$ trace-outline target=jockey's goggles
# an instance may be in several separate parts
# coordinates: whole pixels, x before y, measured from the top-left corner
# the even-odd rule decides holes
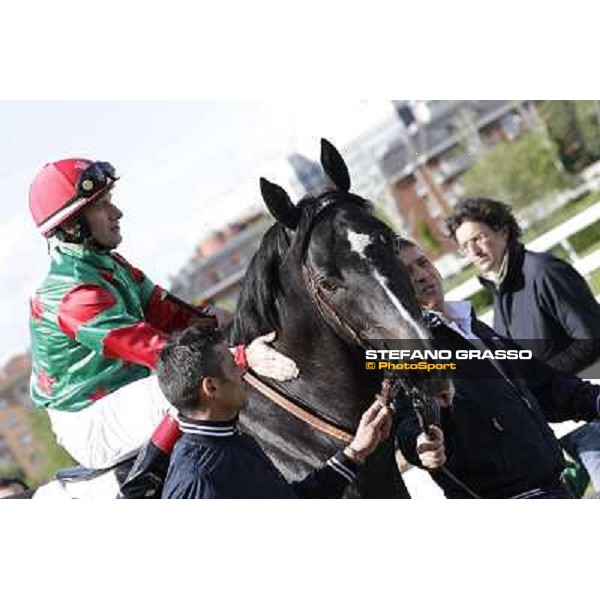
[[[109,186],[110,184],[118,179],[115,168],[109,162],[95,162],[85,169],[80,176],[76,188],[76,194],[73,199],[84,198],[88,198],[96,194],[102,189]]]

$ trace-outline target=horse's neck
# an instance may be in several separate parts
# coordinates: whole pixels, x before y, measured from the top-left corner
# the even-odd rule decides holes
[[[327,327],[320,323],[305,324],[296,326],[292,324],[279,334],[277,346],[282,352],[295,360],[301,373],[298,379],[284,384],[284,388],[310,405],[319,409],[325,414],[338,415],[347,424],[355,425],[358,418],[377,390],[377,377],[365,370],[365,361],[362,352],[340,339]]]

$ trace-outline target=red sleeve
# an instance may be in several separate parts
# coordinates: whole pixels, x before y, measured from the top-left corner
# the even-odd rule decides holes
[[[157,357],[167,338],[166,334],[145,323],[136,323],[138,324],[111,330],[104,339],[104,355],[109,358],[118,358],[133,363],[145,365],[154,371],[156,367]]]
[[[145,312],[146,320],[152,325],[164,333],[170,333],[181,330],[186,328],[194,318],[198,318],[198,311],[205,312],[200,308],[195,309],[191,307],[187,308],[183,302],[181,304],[173,302],[164,289],[157,285],[154,288],[149,299]]]
[[[57,322],[61,330],[71,338],[77,339],[78,331],[100,315],[109,311],[117,304],[116,298],[107,290],[95,284],[82,284],[75,287],[64,296],[58,306]]]
[[[232,351],[235,364],[242,368],[243,370],[247,370],[248,366],[246,354],[244,345],[240,345],[233,347]]]

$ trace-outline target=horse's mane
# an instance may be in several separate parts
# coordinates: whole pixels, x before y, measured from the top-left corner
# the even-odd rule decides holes
[[[279,278],[279,264],[280,256],[286,253],[289,246],[289,240],[284,227],[276,222],[265,234],[258,250],[252,259],[245,275],[238,300],[236,314],[230,336],[230,340],[233,344],[248,343],[257,336],[279,328],[278,317],[275,305],[277,297],[281,295],[281,284]]]
[[[282,224],[275,222],[264,235],[259,248],[253,257],[245,274],[237,304],[236,314],[230,337],[233,344],[248,343],[259,335],[263,335],[269,331],[279,331],[281,326],[276,302],[283,294],[279,273],[282,260],[288,253],[292,244],[296,244],[300,238],[304,239],[313,216],[317,212],[316,199],[308,197],[298,202],[298,208],[302,210],[302,216],[294,237]]]
[[[350,195],[334,191],[328,191],[317,197],[308,196],[298,202],[297,207],[301,212],[301,218],[297,228],[293,234],[277,221],[264,235],[258,250],[252,259],[245,275],[238,300],[236,314],[230,335],[230,340],[233,344],[248,343],[260,335],[273,331],[280,331],[282,326],[279,316],[278,300],[284,295],[279,275],[283,259],[302,262],[304,245],[316,215],[333,200],[348,200]],[[366,210],[371,211],[371,203],[357,196],[351,195],[353,202],[359,204]]]

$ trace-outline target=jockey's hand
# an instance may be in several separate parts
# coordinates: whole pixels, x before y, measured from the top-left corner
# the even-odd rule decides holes
[[[247,365],[258,374],[267,377],[280,381],[285,381],[293,379],[297,377],[299,373],[298,369],[294,361],[280,353],[268,344],[274,341],[276,336],[276,332],[272,332],[266,335],[261,336],[252,341],[245,349]]]
[[[442,430],[433,424],[430,428],[431,432],[431,437],[423,433],[417,438],[416,448],[421,462],[425,468],[433,470],[442,467],[446,461],[444,441],[444,436]]]
[[[393,411],[390,405],[385,404],[377,400],[363,413],[353,441],[344,450],[344,454],[349,458],[360,464],[375,450],[381,442],[388,438],[391,431],[393,420]]]
[[[193,319],[190,323],[190,325],[200,328],[217,328],[222,329],[232,321],[234,317],[234,314],[224,309],[210,305],[204,305],[201,309],[205,314],[205,316],[199,316]]]
[[[234,319],[234,314],[224,309],[213,306],[209,306],[208,313],[216,318],[218,322],[218,328],[223,329]]]
[[[203,330],[210,329],[216,329],[218,326],[217,318],[215,316],[211,316],[207,315],[206,317],[194,317],[190,322],[188,326]]]

